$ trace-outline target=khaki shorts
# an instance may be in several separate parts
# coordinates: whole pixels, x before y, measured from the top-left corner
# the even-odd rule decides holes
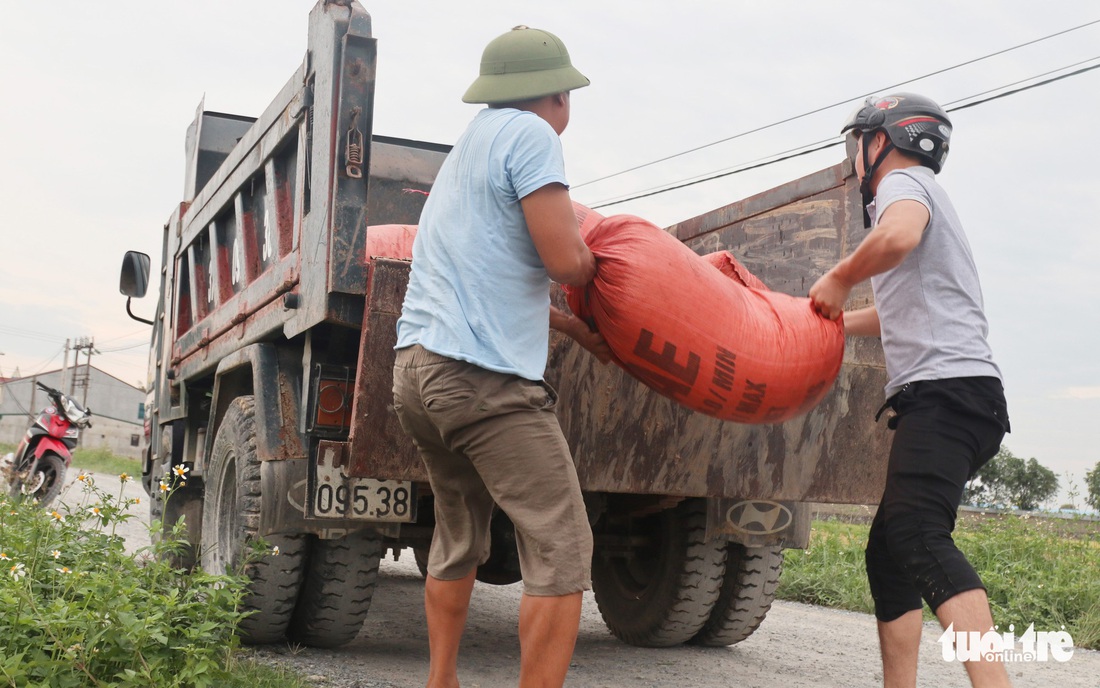
[[[592,535],[570,451],[553,410],[557,397],[550,385],[484,369],[475,365],[441,356],[415,345],[397,351],[394,373],[394,406],[403,428],[419,449],[434,493],[436,525],[428,562],[428,573],[439,580],[462,579],[488,558],[490,543],[489,526],[495,502],[515,524],[521,570],[527,595],[558,596],[589,589],[592,551]]]

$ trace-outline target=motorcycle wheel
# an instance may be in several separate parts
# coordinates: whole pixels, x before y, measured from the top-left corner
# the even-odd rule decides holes
[[[33,474],[24,481],[17,480],[11,485],[10,492],[12,498],[18,498],[37,499],[40,506],[45,507],[52,503],[61,492],[67,470],[67,465],[62,457],[49,451],[39,459]]]

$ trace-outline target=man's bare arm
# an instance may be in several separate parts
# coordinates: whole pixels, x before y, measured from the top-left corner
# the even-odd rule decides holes
[[[834,320],[840,316],[845,301],[855,285],[899,265],[920,242],[922,234],[930,219],[929,211],[923,204],[915,200],[905,199],[891,204],[886,210],[881,220],[851,255],[842,260],[814,284],[809,293],[814,308],[827,318]]]
[[[851,336],[860,336],[881,337],[881,332],[877,309],[873,306],[846,312],[844,313],[843,322],[845,334]]]
[[[569,336],[591,353],[602,363],[607,364],[611,359],[612,353],[606,342],[602,336],[573,314],[565,312],[551,305],[550,314],[550,327]]]
[[[551,279],[561,284],[582,286],[591,281],[595,274],[596,266],[595,258],[581,238],[576,218],[567,187],[557,183],[551,183],[525,196],[520,202],[531,237]]]

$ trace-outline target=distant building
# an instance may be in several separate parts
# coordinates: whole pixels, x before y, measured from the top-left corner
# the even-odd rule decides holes
[[[80,365],[75,374],[73,369],[68,370],[67,389],[63,390],[92,411],[92,427],[82,431],[80,446],[90,448],[106,448],[116,455],[140,459],[144,422],[144,403],[147,395],[144,391],[92,366],[89,370]],[[34,417],[50,402],[46,394],[35,386],[36,381],[57,389],[61,389],[61,370],[57,370],[32,376],[8,379],[0,383],[0,443],[14,445],[19,442]]]

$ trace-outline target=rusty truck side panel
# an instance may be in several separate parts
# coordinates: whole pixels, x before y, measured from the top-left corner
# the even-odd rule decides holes
[[[173,305],[173,348],[171,362],[179,379],[189,380],[212,373],[221,359],[247,345],[280,337],[292,338],[323,322],[356,327],[361,314],[366,273],[366,225],[400,221],[377,214],[368,203],[368,185],[374,148],[371,144],[376,52],[369,15],[359,7],[341,7],[320,2],[310,14],[309,54],[262,115],[247,129],[187,207],[173,241],[173,258],[169,270],[178,296]]]
[[[150,441],[159,459],[171,448],[174,462],[192,462],[195,477],[201,476],[225,406],[237,395],[258,394],[264,389],[294,390],[294,399],[279,397],[270,419],[271,441],[264,442],[263,459],[305,459],[311,443],[300,408],[315,365],[329,365],[355,370],[355,348],[364,308],[369,258],[366,254],[368,225],[415,222],[448,146],[373,135],[373,103],[377,55],[369,14],[357,3],[318,2],[310,12],[308,53],[259,118],[203,111],[202,104],[189,131],[185,197],[165,228],[155,367],[153,374],[155,423]],[[181,439],[173,444],[169,439],[174,431]]]
[[[746,425],[720,421],[688,410],[646,388],[615,366],[602,366],[569,339],[553,333],[546,379],[559,390],[558,415],[573,452],[584,491],[851,503],[877,502],[885,476],[887,431],[873,422],[886,377],[878,342],[849,338],[840,375],[824,401],[810,413],[782,424]],[[802,297],[818,277],[864,237],[859,193],[847,164],[840,164],[756,196],[674,225],[667,230],[701,254],[728,248],[772,289]],[[392,411],[392,371],[395,330],[407,281],[407,263],[377,259],[370,268],[350,450],[352,475],[426,480],[422,465]],[[850,308],[871,304],[870,288],[864,285],[851,296]]]

